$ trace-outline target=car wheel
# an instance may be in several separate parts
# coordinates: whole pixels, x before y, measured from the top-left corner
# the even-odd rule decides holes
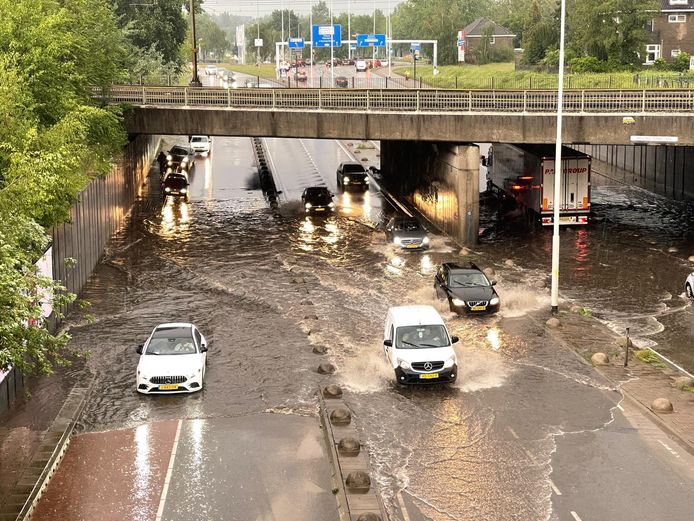
[[[685,288],[686,296],[690,299],[694,299],[694,293],[690,284],[687,283]]]

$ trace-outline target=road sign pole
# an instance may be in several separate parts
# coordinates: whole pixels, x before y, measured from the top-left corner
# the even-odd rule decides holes
[[[314,86],[314,68],[313,70],[314,62],[314,49],[313,44],[314,39],[313,32],[312,5],[310,5],[310,16],[309,14],[310,22],[311,39],[310,46],[310,65],[311,85],[312,89]]]
[[[331,36],[330,40],[331,56],[330,66],[331,72],[331,87],[335,86],[334,85],[334,31],[333,8],[332,0],[331,0],[330,5],[330,14]]]

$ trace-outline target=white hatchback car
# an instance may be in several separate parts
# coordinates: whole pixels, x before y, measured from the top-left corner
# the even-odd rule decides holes
[[[367,68],[368,68],[367,63],[365,60],[356,60],[355,65],[356,72],[366,72]]]
[[[694,299],[694,272],[691,272],[686,279],[685,286],[685,292],[686,296],[690,299]]]
[[[208,136],[198,135],[192,135],[190,141],[190,146],[195,153],[207,157],[211,150],[211,140]]]
[[[190,393],[201,390],[204,382],[206,364],[207,346],[206,339],[192,323],[166,323],[156,326],[144,345],[138,346],[137,353],[141,355],[137,368],[136,385],[137,391],[144,394]]]

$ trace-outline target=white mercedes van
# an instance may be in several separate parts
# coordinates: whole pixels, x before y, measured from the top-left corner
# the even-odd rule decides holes
[[[383,345],[386,357],[394,371],[397,382],[403,384],[432,383],[453,383],[457,377],[457,358],[452,345],[459,341],[458,337],[450,336],[441,316],[432,306],[422,305],[391,307],[388,311],[385,325]]]

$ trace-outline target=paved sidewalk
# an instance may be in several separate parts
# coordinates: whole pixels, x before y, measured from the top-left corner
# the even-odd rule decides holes
[[[572,312],[562,312],[559,316],[561,325],[555,329],[551,329],[552,334],[589,363],[592,355],[600,351],[609,356],[609,364],[604,366],[596,366],[596,370],[602,374],[623,391],[625,395],[641,408],[642,412],[672,438],[681,443],[685,449],[694,455],[694,392],[677,389],[674,384],[675,378],[686,375],[675,369],[667,367],[661,368],[649,363],[644,363],[634,356],[634,350],[630,347],[628,367],[624,367],[625,345],[626,339],[618,336],[594,318],[582,316]],[[673,404],[673,412],[669,413],[656,412],[651,407],[652,401],[658,398],[667,398]]]

